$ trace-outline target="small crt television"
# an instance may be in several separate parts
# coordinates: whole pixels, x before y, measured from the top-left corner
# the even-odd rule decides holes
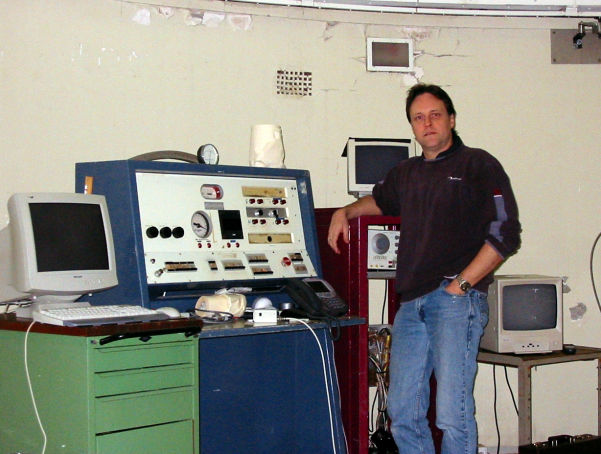
[[[349,138],[343,156],[347,156],[348,193],[360,197],[371,193],[374,185],[385,178],[389,170],[404,160],[415,155],[415,143],[410,139],[387,139],[365,138]]]
[[[563,349],[563,283],[561,277],[556,277],[536,275],[500,275],[495,277],[494,282],[490,285],[488,294],[489,312],[489,320],[480,343],[480,348],[501,353],[529,354],[536,353],[545,353]]]

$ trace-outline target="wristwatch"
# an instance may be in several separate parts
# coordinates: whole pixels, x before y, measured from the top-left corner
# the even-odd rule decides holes
[[[472,286],[468,281],[463,278],[461,274],[458,274],[455,279],[458,281],[460,289],[464,292],[466,292],[470,290]]]

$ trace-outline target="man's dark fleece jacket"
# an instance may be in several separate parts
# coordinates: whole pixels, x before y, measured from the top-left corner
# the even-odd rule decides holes
[[[484,150],[466,147],[453,130],[453,145],[432,160],[425,159],[423,155],[403,161],[392,169],[383,181],[374,186],[373,197],[384,215],[401,216],[401,235],[398,250],[396,288],[400,302],[405,302],[426,294],[437,288],[444,278],[451,278],[459,273],[471,262],[486,241],[504,258],[515,252],[520,244],[520,226],[516,201],[507,175],[498,160]],[[493,277],[492,272],[473,287],[486,293]]]

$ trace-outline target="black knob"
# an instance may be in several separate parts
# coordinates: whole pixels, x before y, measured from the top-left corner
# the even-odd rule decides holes
[[[164,227],[160,229],[160,236],[163,238],[167,238],[171,237],[172,233],[172,231],[170,227]]]
[[[175,238],[182,238],[184,235],[184,230],[183,228],[178,226],[173,229],[172,233]]]
[[[147,237],[152,238],[156,238],[159,234],[159,229],[158,231],[157,227],[151,226],[146,229],[146,233]]]

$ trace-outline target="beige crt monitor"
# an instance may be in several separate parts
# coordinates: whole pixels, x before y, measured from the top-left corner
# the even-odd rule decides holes
[[[12,195],[8,201],[9,225],[0,232],[0,262],[2,269],[0,276],[0,300],[4,302],[17,299],[30,299],[40,301],[73,301],[83,294],[97,292],[117,285],[116,264],[110,220],[104,196],[69,193],[21,193]]]
[[[501,353],[515,353],[519,354],[544,353],[563,349],[563,280],[559,277],[536,275],[498,275],[489,287],[488,297],[489,309],[489,320],[480,343],[480,348]]]

